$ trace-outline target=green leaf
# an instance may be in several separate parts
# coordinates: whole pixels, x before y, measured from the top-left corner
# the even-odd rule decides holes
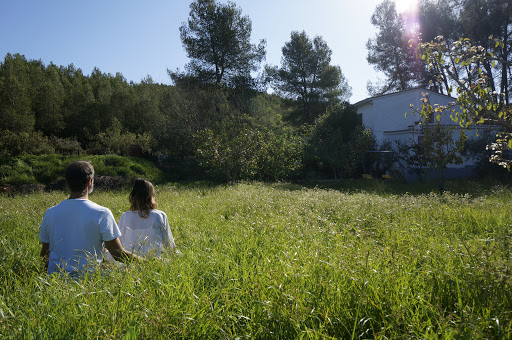
[[[511,149],[512,149],[512,140],[511,138],[508,142],[508,148]]]

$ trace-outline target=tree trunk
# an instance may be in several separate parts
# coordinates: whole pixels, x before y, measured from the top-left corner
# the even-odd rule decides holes
[[[440,167],[440,175],[439,190],[440,194],[443,194],[444,192],[444,167]]]

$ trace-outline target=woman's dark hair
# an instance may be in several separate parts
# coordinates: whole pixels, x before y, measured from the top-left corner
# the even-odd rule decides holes
[[[80,192],[86,189],[89,179],[94,178],[94,169],[91,163],[86,161],[75,161],[67,167],[65,176],[67,184],[72,192]]]
[[[157,209],[158,206],[156,202],[155,195],[155,191],[152,183],[144,179],[136,179],[132,190],[129,196],[130,208],[131,211],[138,211],[140,216],[144,218],[148,217],[150,209]]]

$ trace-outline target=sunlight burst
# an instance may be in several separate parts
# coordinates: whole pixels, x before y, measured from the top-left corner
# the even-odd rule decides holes
[[[395,1],[396,9],[398,13],[415,12],[418,10],[419,4],[419,0],[393,0]]]

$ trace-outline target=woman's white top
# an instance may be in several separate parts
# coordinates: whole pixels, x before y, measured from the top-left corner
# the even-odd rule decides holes
[[[175,247],[174,239],[170,229],[166,214],[162,211],[154,209],[149,211],[148,217],[144,218],[140,216],[138,211],[128,211],[122,214],[118,224],[121,233],[120,240],[125,249],[141,256],[153,255],[158,257],[165,248],[174,249]]]

